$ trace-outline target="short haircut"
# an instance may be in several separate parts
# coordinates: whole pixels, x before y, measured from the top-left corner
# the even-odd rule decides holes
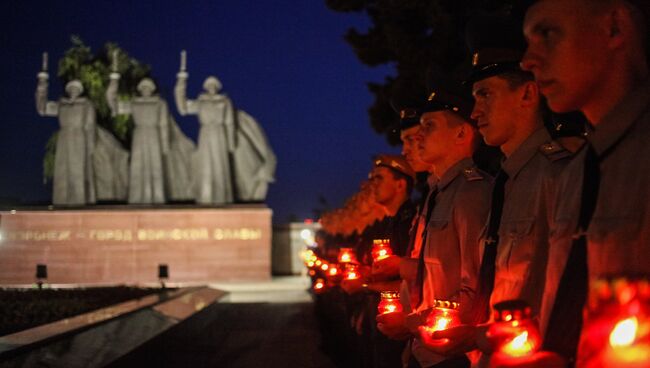
[[[406,193],[409,197],[410,196],[414,185],[414,181],[413,178],[401,172],[386,166],[392,174],[394,179],[397,180],[404,180],[406,183]]]
[[[535,79],[533,73],[527,71],[519,70],[514,70],[499,74],[498,77],[506,81],[511,90],[515,89],[529,82],[534,82]]]

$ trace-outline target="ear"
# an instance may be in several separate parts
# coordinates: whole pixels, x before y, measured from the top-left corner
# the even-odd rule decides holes
[[[607,46],[610,49],[616,49],[621,47],[626,40],[630,38],[634,31],[634,24],[633,15],[630,9],[623,4],[618,4],[608,11],[603,17],[603,24],[605,28],[606,35],[608,39]]]
[[[471,128],[465,123],[463,123],[458,126],[456,133],[456,144],[459,145],[463,145],[467,140],[471,138],[471,134],[470,130]]]
[[[530,106],[536,107],[539,103],[540,98],[539,89],[538,85],[534,81],[530,81],[525,83],[522,87],[521,102],[522,107],[532,107]]]

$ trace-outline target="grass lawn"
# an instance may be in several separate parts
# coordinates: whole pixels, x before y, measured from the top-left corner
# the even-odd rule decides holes
[[[140,288],[120,286],[116,287],[105,287],[70,289],[0,289],[0,336],[2,336],[33,327],[95,310],[129,300],[160,292],[161,288]]]

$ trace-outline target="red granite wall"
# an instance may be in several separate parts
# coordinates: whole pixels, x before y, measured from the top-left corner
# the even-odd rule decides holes
[[[74,210],[52,211],[15,211],[0,212],[0,285],[34,283],[36,264],[47,264],[49,284],[95,284],[145,283],[157,281],[158,264],[169,265],[170,282],[198,282],[240,280],[268,280],[271,273],[271,210],[267,208],[230,208],[222,209]]]

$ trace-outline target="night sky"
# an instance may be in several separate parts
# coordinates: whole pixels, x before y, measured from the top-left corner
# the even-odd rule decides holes
[[[58,60],[71,45],[70,36],[76,34],[95,52],[107,41],[114,41],[137,59],[150,65],[162,96],[166,99],[181,129],[196,142],[198,127],[197,116],[179,117],[173,102],[173,88],[179,65],[179,50],[187,49],[189,78],[188,97],[193,98],[199,94],[205,77],[216,74],[236,106],[252,115],[264,129],[278,158],[276,181],[270,188],[267,202],[274,211],[274,223],[284,222],[293,214],[300,219],[312,217],[312,209],[318,206],[318,196],[322,195],[335,207],[356,190],[370,168],[372,155],[381,152],[397,152],[397,148],[389,147],[384,138],[371,130],[366,112],[373,99],[366,87],[368,81],[380,81],[392,71],[391,67],[370,68],[361,64],[342,37],[350,26],[364,31],[370,23],[364,15],[337,13],[327,10],[323,0],[266,1],[262,0],[160,1],[4,1],[0,15],[0,35],[2,54],[0,58],[0,202],[51,202],[51,185],[43,185],[42,158],[47,138],[59,128],[57,118],[42,118],[35,112],[34,93],[43,50],[50,54],[50,100],[59,99],[64,89],[55,75]]]

